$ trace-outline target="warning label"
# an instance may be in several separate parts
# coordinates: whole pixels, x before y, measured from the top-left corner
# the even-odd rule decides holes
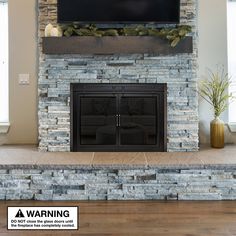
[[[79,207],[8,207],[8,229],[11,230],[78,230],[78,215]]]

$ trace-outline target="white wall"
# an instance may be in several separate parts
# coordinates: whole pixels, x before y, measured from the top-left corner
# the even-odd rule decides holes
[[[9,4],[9,75],[10,81],[9,85],[10,107],[10,121],[11,125],[9,133],[6,135],[0,135],[0,143],[9,144],[25,144],[37,143],[37,22],[37,8],[36,6],[37,0],[8,0]],[[26,86],[20,86],[18,83],[18,74],[30,73],[30,85]]]
[[[227,0],[199,0],[198,25],[199,25],[199,78],[201,79],[206,73],[206,69],[208,68],[212,70],[216,69],[217,65],[224,65],[227,70]],[[211,107],[201,98],[199,98],[199,104],[200,126],[200,143],[209,143],[209,126],[210,122],[213,118],[213,113]],[[231,143],[232,142],[236,142],[236,134],[229,133],[228,129],[226,127],[226,141]],[[228,120],[228,116],[226,111],[221,117],[226,123]]]

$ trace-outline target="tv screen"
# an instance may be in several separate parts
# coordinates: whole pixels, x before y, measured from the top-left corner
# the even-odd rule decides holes
[[[58,23],[80,22],[93,23],[107,23],[111,22],[118,23],[140,23],[145,22],[168,23],[179,23],[180,5],[180,0],[58,0]]]

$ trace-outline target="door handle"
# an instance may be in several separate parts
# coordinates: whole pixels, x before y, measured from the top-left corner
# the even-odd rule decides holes
[[[116,117],[116,126],[119,127],[120,127],[121,123],[120,122],[120,114],[117,114]]]
[[[116,118],[116,127],[119,127],[119,115],[117,113]]]

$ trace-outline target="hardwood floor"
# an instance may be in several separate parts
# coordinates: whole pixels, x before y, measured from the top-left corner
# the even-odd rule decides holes
[[[47,202],[25,201],[18,201],[10,202],[0,201],[0,236],[10,235],[11,236],[30,236],[43,235],[48,236],[55,235],[84,236],[88,235],[93,236],[117,236],[121,235],[128,236],[137,236],[142,235],[149,236],[153,235],[162,236],[228,236],[236,235],[236,201],[186,202],[175,202],[156,201],[108,202]],[[80,206],[80,227],[79,231],[7,231],[6,226],[6,216],[7,206],[46,206]]]

